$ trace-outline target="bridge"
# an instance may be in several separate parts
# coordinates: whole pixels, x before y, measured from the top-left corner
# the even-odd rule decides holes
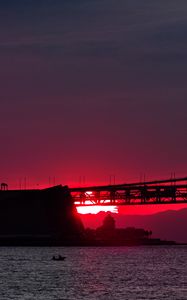
[[[142,182],[128,183],[111,185],[70,188],[70,191],[73,198],[76,206],[93,206],[100,205],[105,206],[112,205],[116,206],[121,205],[137,205],[160,204],[182,204],[187,203],[187,176],[182,178],[175,178],[163,180],[159,180]]]

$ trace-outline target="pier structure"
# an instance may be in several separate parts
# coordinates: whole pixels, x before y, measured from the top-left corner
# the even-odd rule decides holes
[[[151,181],[130,183],[118,184],[102,186],[94,186],[82,187],[70,188],[71,195],[76,206],[94,206],[98,205],[105,206],[112,205],[116,206],[121,205],[130,205],[167,204],[182,204],[187,203],[187,176],[182,178],[175,178],[164,180],[157,180]]]

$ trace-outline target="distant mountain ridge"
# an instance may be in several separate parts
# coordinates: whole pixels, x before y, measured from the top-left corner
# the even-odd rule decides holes
[[[114,218],[116,222],[116,227],[120,228],[131,227],[142,228],[146,230],[151,230],[153,233],[153,237],[162,239],[173,240],[177,242],[182,242],[187,243],[187,208],[179,210],[175,211],[176,210],[170,210],[150,215],[130,215],[110,213]],[[104,212],[101,212],[95,215],[93,214],[80,215],[85,227],[95,228],[101,225],[104,218],[108,213]]]

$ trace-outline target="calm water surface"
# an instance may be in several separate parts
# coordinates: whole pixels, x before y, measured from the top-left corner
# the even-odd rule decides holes
[[[169,299],[178,300],[187,299],[187,246],[172,246],[160,247],[138,247],[86,248],[72,247],[68,248],[64,247],[58,248],[24,248],[14,247],[10,248],[0,247],[0,300],[17,299],[35,299],[39,300],[68,299],[76,300],[83,299],[109,299],[113,300],[118,299],[126,299],[131,300],[136,299]],[[67,257],[65,261],[51,261],[52,256],[59,254]]]

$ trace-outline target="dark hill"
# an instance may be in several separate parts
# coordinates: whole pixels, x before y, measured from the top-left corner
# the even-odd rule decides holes
[[[130,215],[116,214],[112,214],[116,221],[116,227],[121,228],[130,227],[143,228],[147,230],[151,230],[153,233],[153,237],[157,237],[162,239],[173,240],[180,242],[187,242],[187,208],[176,211],[171,210],[151,215]],[[85,227],[95,228],[99,226],[102,222],[107,213],[103,212],[98,213],[100,214],[94,215],[90,214],[84,215],[80,215]]]

